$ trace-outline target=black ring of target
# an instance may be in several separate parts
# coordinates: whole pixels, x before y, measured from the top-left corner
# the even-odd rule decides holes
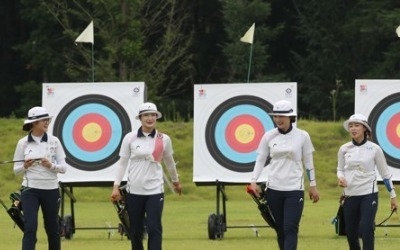
[[[118,161],[119,157],[119,153],[117,150],[108,156],[103,159],[99,161],[93,162],[86,162],[76,158],[64,145],[64,139],[62,134],[64,127],[64,122],[70,113],[75,109],[82,105],[87,104],[101,104],[111,109],[118,117],[121,124],[122,130],[122,134],[121,138],[112,138],[115,140],[119,140],[117,149],[119,150],[124,136],[131,131],[131,125],[129,117],[124,108],[115,100],[103,95],[97,95],[94,94],[90,95],[85,95],[77,98],[71,101],[64,106],[60,111],[54,123],[53,134],[58,137],[64,148],[66,156],[66,162],[73,167],[81,170],[88,171],[97,171],[109,167]]]
[[[258,107],[268,113],[272,112],[272,105],[268,102],[260,97],[248,95],[241,95],[243,96],[238,96],[228,99],[222,103],[212,112],[208,121],[207,120],[205,135],[205,140],[210,153],[212,156],[221,166],[233,171],[238,172],[244,173],[253,171],[255,161],[247,163],[238,163],[229,159],[218,149],[215,138],[214,134],[219,117],[227,110],[233,107],[244,104],[249,105],[253,105]]]
[[[400,97],[399,93],[398,93],[387,96],[383,99],[376,105],[375,106],[370,113],[369,118],[369,123],[373,132],[376,133],[377,129],[377,123],[382,112],[389,106],[393,104],[398,103],[400,102]],[[385,147],[381,147],[385,155],[388,165],[394,168],[400,169],[400,163],[399,158],[396,158],[390,155],[385,152]],[[375,143],[380,144],[377,140],[376,136],[372,136],[372,139]]]

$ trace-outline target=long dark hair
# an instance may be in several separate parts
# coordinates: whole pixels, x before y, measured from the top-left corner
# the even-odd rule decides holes
[[[369,130],[366,126],[362,125],[366,128],[366,131],[364,133],[364,137],[368,140],[372,141],[372,135],[370,130],[369,132]]]

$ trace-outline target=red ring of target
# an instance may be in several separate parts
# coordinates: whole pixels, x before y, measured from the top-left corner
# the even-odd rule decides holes
[[[245,153],[251,152],[257,149],[259,142],[264,131],[263,124],[256,117],[249,115],[241,115],[231,120],[226,128],[225,137],[228,145],[233,149],[238,152]]]
[[[73,128],[73,137],[75,142],[81,149],[86,151],[93,152],[99,150],[105,146],[110,141],[111,137],[111,126],[106,118],[98,114],[93,113],[89,113],[79,118]]]
[[[400,148],[400,112],[392,117],[391,117],[387,125],[386,131],[388,139],[395,147]]]

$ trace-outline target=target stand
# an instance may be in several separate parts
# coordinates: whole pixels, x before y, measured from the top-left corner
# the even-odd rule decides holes
[[[74,205],[77,201],[77,200],[73,192],[73,187],[98,187],[111,186],[114,184],[110,182],[98,183],[87,183],[78,185],[75,183],[64,183],[60,182],[59,184],[61,193],[60,211],[61,225],[61,235],[65,237],[65,239],[70,240],[72,239],[77,230],[108,230],[108,238],[110,239],[113,230],[117,230],[121,236],[121,240],[126,235],[128,240],[128,233],[120,222],[117,227],[108,226],[104,227],[76,227],[76,222],[75,209]],[[70,214],[66,215],[66,207],[69,201]]]
[[[355,84],[355,113],[359,113],[365,115],[368,119],[368,123],[372,130],[372,141],[378,144],[383,150],[389,169],[392,175],[392,179],[393,183],[398,185],[400,182],[400,100],[400,79],[356,79]],[[388,224],[386,218],[383,223],[376,224],[376,227],[400,227],[400,225],[394,224]],[[378,173],[377,178],[379,185],[384,183]],[[388,220],[392,214],[387,218]]]
[[[365,115],[372,130],[372,140],[380,146],[384,152],[388,167],[392,175],[392,182],[400,182],[400,96],[400,80],[371,80],[357,79],[355,83],[355,113],[359,113]],[[382,181],[381,177],[378,175],[376,180]]]
[[[276,128],[273,119],[269,114],[273,112],[273,104],[278,101],[285,100],[291,102],[294,111],[297,111],[297,82],[283,82],[281,83],[245,83],[223,84],[196,84],[194,90],[194,126],[193,149],[193,181],[198,185],[216,185],[216,212],[211,214],[208,219],[208,233],[209,239],[222,239],[228,228],[255,228],[251,226],[228,226],[226,203],[228,199],[225,190],[225,185],[246,185],[251,180],[259,143],[266,131]],[[267,173],[264,168],[257,181],[264,183],[267,179]],[[267,224],[257,227],[268,227]]]
[[[76,230],[109,230],[109,237],[111,231],[120,227],[76,227],[75,204],[77,200],[73,192],[73,187],[102,187],[107,186],[112,187],[115,175],[118,170],[119,150],[125,135],[140,126],[140,122],[135,117],[139,112],[139,107],[147,98],[147,90],[144,82],[102,82],[98,83],[42,83],[42,104],[53,117],[49,127],[49,132],[58,138],[63,146],[66,157],[66,163],[69,165],[66,172],[58,175],[61,197],[61,216],[63,221],[66,240],[72,238]],[[65,216],[65,208],[69,202],[71,214]],[[124,175],[123,182],[127,179]],[[120,235],[126,235],[123,231]],[[115,214],[116,220],[119,215]]]
[[[216,212],[209,215],[208,220],[208,238],[211,240],[223,240],[224,234],[228,228],[238,228],[236,229],[245,228],[252,228],[255,232],[258,238],[258,232],[257,228],[267,228],[271,226],[267,225],[261,225],[239,226],[228,226],[227,219],[227,215],[226,202],[229,200],[225,191],[225,187],[227,183],[223,183],[216,180],[215,184],[216,188]]]

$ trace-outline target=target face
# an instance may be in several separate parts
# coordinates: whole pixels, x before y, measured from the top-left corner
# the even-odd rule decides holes
[[[356,80],[355,112],[363,114],[368,117],[368,121],[372,131],[372,140],[376,143],[380,145],[385,155],[389,167],[392,174],[392,180],[400,180],[400,80]],[[382,180],[378,173],[378,179]]]
[[[374,132],[374,141],[379,144],[385,153],[386,159],[389,165],[395,168],[400,169],[400,93],[396,93],[388,96],[379,102],[374,108],[371,112],[369,116],[369,123],[371,126],[371,128]]]
[[[273,103],[284,99],[292,102],[295,109],[297,104],[296,93],[296,83],[267,83],[247,84],[217,84],[195,85],[194,114],[194,163],[193,178],[194,182],[203,184],[212,184],[216,181],[231,183],[249,183],[257,155],[257,150],[259,143],[265,132],[275,127],[272,118],[267,114],[272,111]],[[260,180],[267,179],[264,171]]]
[[[66,154],[66,161],[69,166],[65,174],[58,174],[59,180],[64,183],[81,182],[86,183],[94,183],[113,182],[117,171],[120,146],[125,135],[140,126],[140,122],[134,118],[138,113],[138,109],[145,99],[146,92],[144,82],[119,82],[117,83],[44,83],[42,91],[43,105],[53,117],[48,132],[59,138]],[[128,179],[125,175],[123,180]]]
[[[118,154],[120,145],[125,134],[131,131],[131,126],[129,117],[123,108],[117,101],[102,95],[86,95],[75,99],[65,105],[58,115],[53,128],[53,134],[59,138],[65,149],[67,157],[67,163],[79,169],[86,171],[97,171],[108,167],[116,162],[119,158]]]
[[[268,102],[258,97],[245,95],[231,98],[220,104],[211,114],[206,126],[205,139],[209,151],[212,156],[221,166],[233,171],[240,172],[249,172],[253,169],[256,156],[256,152],[259,142],[266,131],[270,129],[274,128],[274,123],[268,113],[272,111],[272,105]]]

